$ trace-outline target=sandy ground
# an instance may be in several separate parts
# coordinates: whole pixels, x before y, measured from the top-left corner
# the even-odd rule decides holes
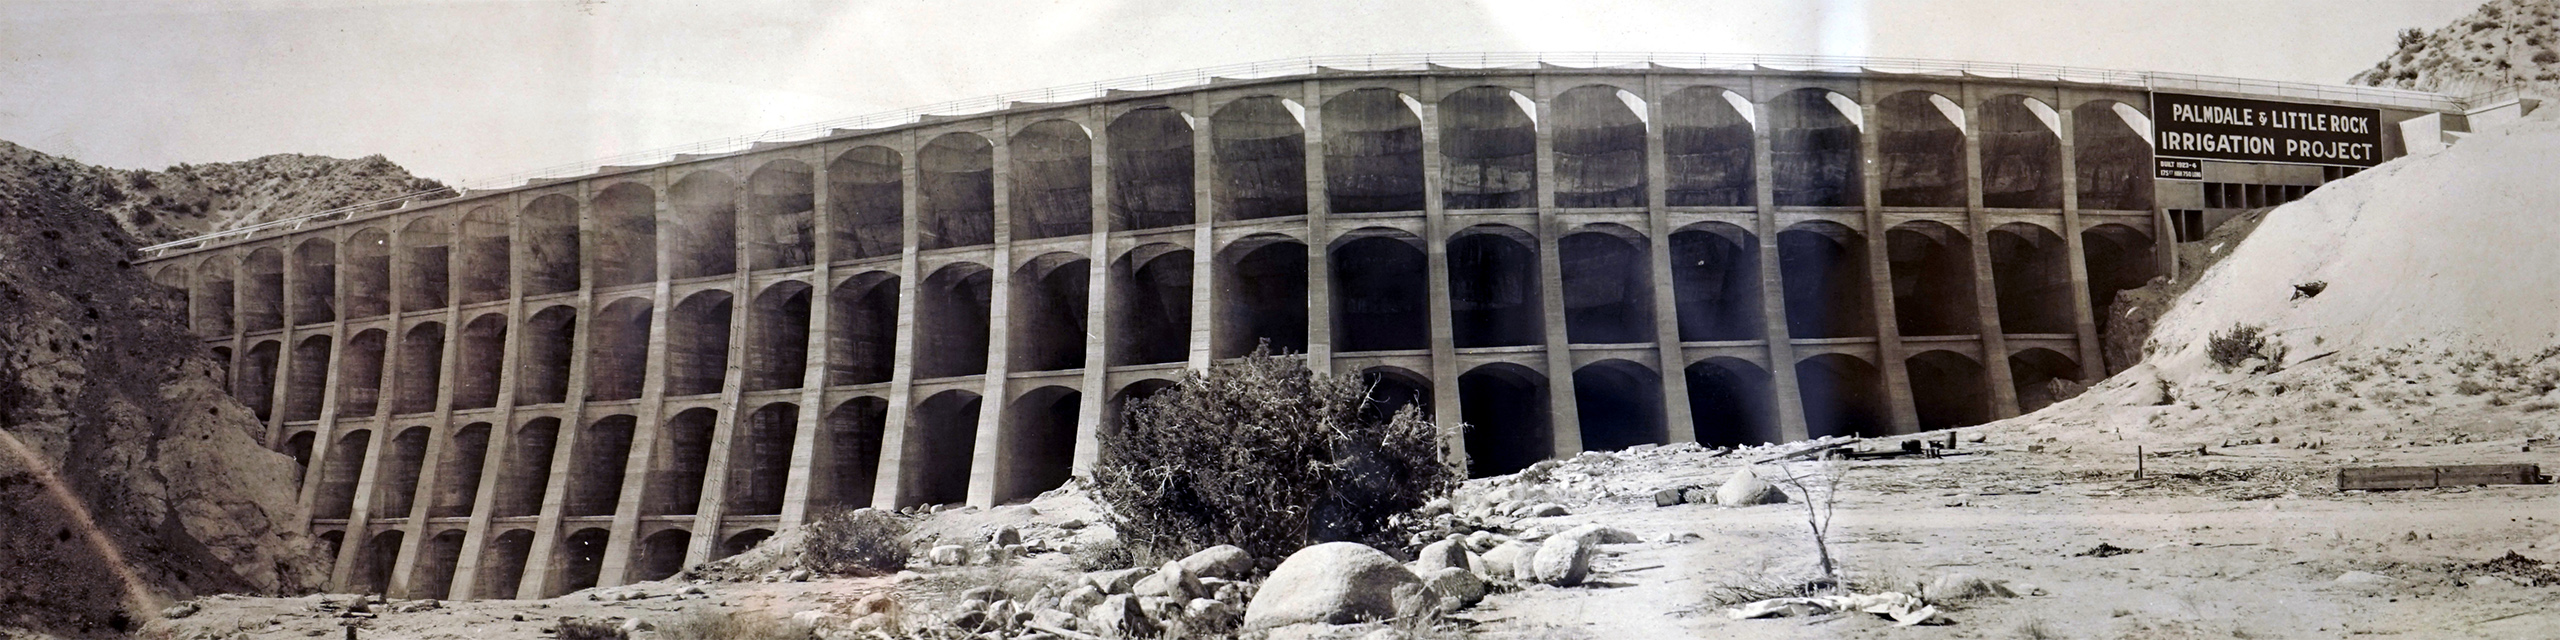
[[[1734,621],[1708,595],[1721,586],[1783,583],[1816,575],[1802,503],[1729,509],[1698,504],[1656,508],[1648,496],[1654,488],[1720,482],[1748,456],[1678,447],[1566,463],[1543,486],[1574,507],[1574,515],[1513,522],[1510,528],[1554,531],[1585,522],[1601,522],[1640,534],[1647,542],[1606,546],[1593,585],[1509,590],[1462,614],[1450,637],[1596,639],[1671,637],[1813,638],[2331,638],[2368,635],[2433,638],[2560,637],[2560,587],[2530,587],[2475,579],[2483,572],[2462,568],[2515,551],[2533,559],[2560,561],[2560,484],[2341,494],[2333,472],[2349,456],[2370,464],[2533,463],[2560,469],[2560,442],[2527,448],[2524,438],[2442,445],[2311,449],[2281,442],[2154,455],[2146,461],[2146,480],[2133,480],[2131,448],[2093,439],[2047,442],[2014,425],[1965,431],[1959,456],[1794,464],[1799,473],[1825,468],[1842,479],[1831,544],[1846,581],[1860,591],[1903,590],[1954,572],[1997,580],[2034,595],[1946,603],[1947,624],[1904,629],[1868,614]],[[1065,554],[1046,554],[1013,568],[943,568],[901,578],[729,583],[662,582],[594,590],[543,601],[445,603],[424,611],[398,612],[406,602],[377,607],[360,638],[540,638],[561,615],[635,617],[663,624],[698,609],[767,611],[779,617],[810,609],[841,609],[874,592],[927,604],[974,583],[1065,571]],[[314,598],[209,598],[202,613],[164,624],[169,638],[340,638],[344,619]],[[1040,519],[1018,511],[953,514],[972,529],[1007,519]],[[2394,584],[2364,588],[2335,582],[2350,570],[2390,576]],[[2101,543],[2135,551],[2109,557],[2077,556]],[[1469,493],[1508,485],[1478,482]]]
[[[2513,550],[2536,559],[2560,561],[2560,490],[2551,485],[2341,494],[2323,461],[2280,444],[2215,449],[2212,455],[2154,459],[2145,466],[2153,481],[2131,481],[2131,457],[2088,452],[2036,453],[1994,443],[1983,456],[1848,463],[1832,538],[1847,581],[1864,589],[1891,588],[1956,572],[2005,581],[2046,595],[1971,600],[1949,607],[1947,625],[1896,629],[1882,618],[1861,614],[1805,619],[1731,620],[1706,600],[1709,588],[1812,573],[1812,548],[1801,504],[1731,509],[1692,505],[1665,508],[1629,501],[1557,520],[1605,522],[1657,540],[1664,534],[1698,533],[1696,542],[1619,545],[1599,566],[1604,588],[1536,588],[1494,596],[1467,617],[1480,621],[1475,636],[1500,638],[1740,637],[1761,638],[1907,637],[1912,638],[2331,638],[2370,634],[2410,637],[2560,637],[2560,610],[2548,606],[2560,588],[2462,584],[2472,573],[2448,567],[2488,560]],[[2391,463],[2534,462],[2553,469],[2560,456],[2508,442],[2430,448]],[[2347,571],[2368,571],[2397,578],[2396,586],[2358,589],[2333,582]],[[2139,551],[2110,557],[2076,556],[2102,543]],[[1722,479],[1713,469],[1663,475],[1703,483]]]

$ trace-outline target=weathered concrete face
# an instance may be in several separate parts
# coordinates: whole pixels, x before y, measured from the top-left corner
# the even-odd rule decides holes
[[[1247,81],[1065,105],[1035,105],[482,194],[163,258],[145,268],[188,295],[192,325],[225,357],[230,388],[270,426],[269,442],[300,459],[314,534],[338,545],[335,586],[425,597],[535,597],[656,577],[738,550],[825,507],[1020,501],[1067,482],[1124,408],[1182,373],[1263,345],[1370,383],[1378,414],[1406,406],[1471,427],[1460,444],[1472,474],[1508,473],[1549,457],[1656,442],[1754,443],[1835,434],[1886,434],[1979,423],[2043,405],[2092,372],[2104,305],[2159,271],[2151,162],[2137,91],[2038,82],[1796,73],[1550,71],[1414,72]]]

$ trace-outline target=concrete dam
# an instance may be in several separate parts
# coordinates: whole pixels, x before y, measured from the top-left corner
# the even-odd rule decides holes
[[[1839,434],[1901,434],[1980,423],[2032,410],[2110,373],[2098,343],[2113,296],[2171,270],[2172,245],[2231,212],[2290,200],[2352,168],[2203,160],[2195,181],[2159,178],[2152,108],[2157,91],[2371,108],[2393,123],[2456,108],[2436,94],[2176,76],[1913,61],[1691,64],[1669,57],[1573,60],[1468,55],[1462,60],[1378,57],[1306,62],[1249,78],[1196,73],[1174,86],[1101,87],[1053,101],[1002,101],[963,115],[933,114],[418,201],[321,215],[147,249],[142,269],[187,295],[191,324],[223,362],[234,394],[267,421],[269,444],[301,461],[311,530],[336,551],[332,588],[438,598],[529,598],[658,578],[744,549],[829,507],[1016,503],[1062,485],[1088,464],[1120,406],[1260,344],[1372,384],[1378,401],[1468,426],[1455,446],[1474,475],[1509,473],[1542,459],[1650,443],[1746,444]],[[2396,129],[2379,127],[2384,157],[2404,154]]]

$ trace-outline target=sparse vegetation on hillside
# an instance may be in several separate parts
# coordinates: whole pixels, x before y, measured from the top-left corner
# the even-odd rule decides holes
[[[159,171],[95,167],[0,141],[0,174],[17,174],[35,182],[34,187],[56,193],[109,215],[141,244],[153,244],[298,215],[446,188],[442,183],[411,175],[407,170],[378,155],[350,160],[298,154],[277,154],[239,162],[176,165]]]
[[[1371,542],[1401,541],[1391,517],[1447,495],[1462,477],[1447,460],[1440,429],[1409,408],[1388,417],[1362,411],[1369,397],[1355,379],[1312,373],[1300,358],[1257,353],[1185,377],[1180,383],[1127,409],[1124,428],[1104,432],[1091,488],[1094,498],[1142,567],[1220,544],[1233,544],[1260,558],[1280,558],[1323,538]]]

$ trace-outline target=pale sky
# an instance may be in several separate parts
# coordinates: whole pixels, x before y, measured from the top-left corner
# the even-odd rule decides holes
[[[0,5],[0,138],[93,164],[154,169],[181,162],[232,161],[285,151],[349,157],[380,153],[428,178],[474,179],[625,153],[977,96],[1209,66],[1312,55],[1492,51],[1631,51],[1864,55],[2047,64],[2337,83],[2389,55],[2399,28],[2433,29],[2471,11],[2480,0],[1284,0],[1248,4],[1146,0],[780,0],[768,2],[681,2],[670,0],[8,0]]]

